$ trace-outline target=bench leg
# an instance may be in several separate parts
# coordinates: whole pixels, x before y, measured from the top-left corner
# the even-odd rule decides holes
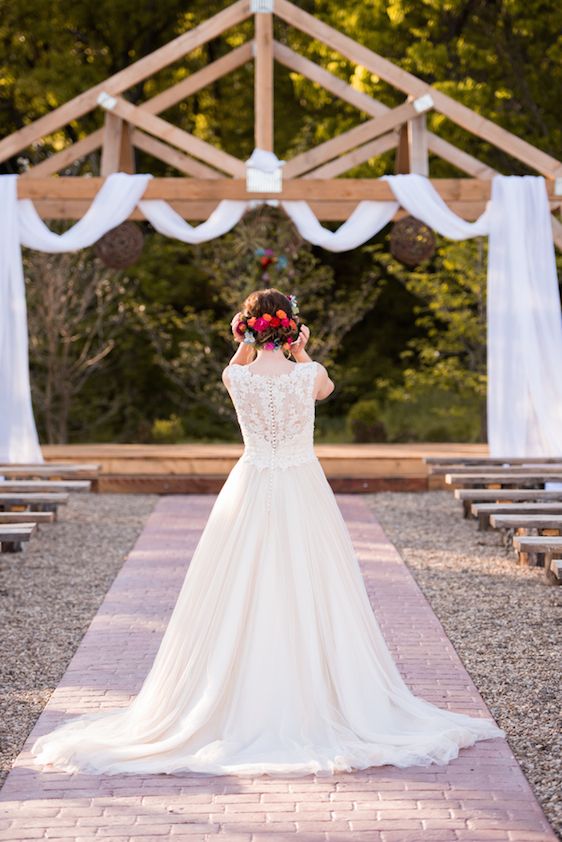
[[[488,513],[478,513],[478,531],[489,531],[489,522],[490,524],[489,517],[490,517]]]
[[[545,556],[545,574],[548,584],[553,585],[562,585],[562,578],[559,578],[553,566],[553,560],[552,553],[546,553]]]
[[[1,551],[7,553],[13,553],[22,551],[23,547],[22,542],[4,541],[1,544]]]

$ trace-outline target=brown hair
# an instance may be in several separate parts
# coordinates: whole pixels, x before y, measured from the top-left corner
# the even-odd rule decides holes
[[[288,319],[292,319],[298,323],[298,318],[294,315],[290,299],[278,290],[274,288],[269,288],[251,293],[244,301],[241,312],[242,317],[245,321],[253,317],[258,318],[266,314],[275,315],[278,310],[284,311]],[[286,343],[287,338],[296,339],[298,331],[289,326],[279,325],[260,332],[256,339],[256,347],[261,347],[267,343],[276,341]]]

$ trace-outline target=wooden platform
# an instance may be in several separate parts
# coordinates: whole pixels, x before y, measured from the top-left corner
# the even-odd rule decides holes
[[[102,492],[176,494],[194,493],[201,494],[217,492],[242,452],[242,444],[191,444],[169,445],[119,444],[77,444],[73,445],[47,445],[43,447],[44,459],[55,462],[98,463],[102,466],[97,489]],[[319,444],[316,451],[334,491],[341,493],[365,493],[381,491],[420,491],[444,487],[444,477],[437,476],[428,477],[428,469],[422,460],[427,456],[452,457],[480,457],[488,455],[487,445],[479,444]]]

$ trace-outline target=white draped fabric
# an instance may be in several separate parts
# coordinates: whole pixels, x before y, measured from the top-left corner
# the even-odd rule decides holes
[[[237,201],[225,200],[219,203],[206,221],[197,226],[192,226],[187,222],[169,205],[165,201],[151,200],[139,202],[140,210],[156,230],[163,235],[191,244],[196,244],[212,240],[230,231],[238,222],[246,210],[248,204],[244,201]]]
[[[334,252],[340,252],[353,249],[368,241],[390,222],[398,208],[398,202],[387,202],[365,201],[360,202],[346,221],[334,232],[322,226],[308,204],[304,201],[283,201],[282,206],[303,238],[313,244]]]
[[[492,454],[500,456],[562,456],[562,326],[559,291],[552,237],[549,206],[543,178],[525,176],[495,178],[493,182],[489,234],[488,279],[488,438]]]
[[[562,456],[562,320],[548,199],[543,177],[496,176],[493,180],[491,200],[478,220],[470,223],[455,215],[447,206],[428,180],[418,175],[385,176],[402,207],[447,238],[457,240],[483,235],[489,235],[487,300],[488,320],[487,362],[488,374],[488,442],[492,456]]]
[[[24,278],[21,258],[17,208],[17,176],[7,175],[0,178],[0,408],[0,460],[5,463],[18,462],[43,462],[32,411],[28,365],[28,336]]]
[[[17,176],[0,176],[0,293],[2,304],[0,311],[0,460],[7,462],[42,462],[42,457],[32,412],[28,368],[28,344],[25,294],[20,245],[47,252],[61,252],[74,251],[91,245],[108,231],[121,223],[131,214],[145,190],[150,175],[128,175],[118,172],[107,179],[83,218],[71,228],[61,235],[51,232],[40,217],[30,199],[17,202]]]
[[[410,174],[385,177],[396,198],[396,202],[361,201],[347,220],[334,232],[322,226],[306,201],[279,202],[305,240],[331,251],[342,252],[359,246],[377,234],[392,218],[400,205],[446,238],[457,240],[489,235],[488,298],[488,435],[492,456],[562,455],[562,324],[548,201],[543,177],[494,177],[491,200],[479,219],[470,223],[454,214],[425,177]],[[119,173],[109,176],[84,217],[61,236],[49,231],[30,200],[17,200],[16,176],[0,176],[0,239],[0,293],[4,305],[0,311],[0,393],[3,407],[0,416],[0,458],[6,461],[37,461],[41,460],[29,394],[25,300],[20,245],[50,252],[72,251],[89,246],[128,217],[136,205],[158,232],[186,243],[203,243],[229,232],[255,202],[222,200],[204,223],[192,227],[167,202],[141,199],[151,176]]]

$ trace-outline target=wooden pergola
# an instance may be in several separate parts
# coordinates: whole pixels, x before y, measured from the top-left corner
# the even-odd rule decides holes
[[[181,177],[151,179],[143,199],[166,199],[186,220],[206,219],[221,199],[252,200],[257,199],[306,200],[320,220],[345,220],[360,200],[394,200],[390,187],[380,179],[340,178],[350,169],[389,150],[396,149],[396,171],[429,175],[428,153],[441,157],[468,177],[432,180],[432,184],[454,212],[471,221],[483,213],[496,170],[427,129],[426,112],[434,109],[469,132],[490,143],[545,177],[551,210],[558,210],[562,202],[562,163],[294,5],[288,0],[237,0],[221,12],[37,120],[0,141],[0,163],[100,106],[105,110],[104,126],[24,172],[19,180],[18,197],[32,199],[43,218],[77,219],[83,215],[107,175],[117,171],[134,172],[134,148],[142,150],[176,169]],[[273,151],[273,74],[275,61],[310,79],[370,118],[361,124],[288,160],[283,168],[282,191],[248,191],[246,163],[159,117],[160,113],[249,61],[255,62],[255,148]],[[273,14],[384,80],[405,94],[405,101],[394,109],[384,105],[273,38]],[[254,38],[137,106],[122,96],[130,88],[254,14]],[[101,177],[57,176],[60,170],[101,147]],[[562,249],[562,224],[552,215],[553,234],[557,246]],[[143,218],[138,209],[132,218]]]

